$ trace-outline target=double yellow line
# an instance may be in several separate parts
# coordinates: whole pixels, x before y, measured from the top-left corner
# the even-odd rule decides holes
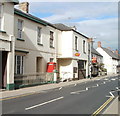
[[[114,97],[110,97],[103,105],[94,112],[91,116],[95,116],[99,114],[108,104],[112,101]]]

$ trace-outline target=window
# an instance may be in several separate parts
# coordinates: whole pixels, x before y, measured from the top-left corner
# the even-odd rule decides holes
[[[23,56],[15,55],[15,74],[23,74]]]
[[[86,53],[85,48],[85,44],[86,44],[84,39],[83,41],[83,53]]]
[[[41,27],[37,27],[37,42],[38,44],[42,44],[41,31]]]
[[[54,34],[51,30],[50,33],[50,47],[54,47],[54,39],[53,34]]]
[[[2,3],[0,3],[0,31],[2,28]]]
[[[76,35],[75,38],[75,50],[78,50],[78,39]]]
[[[22,30],[23,32],[23,20],[18,19],[18,38],[21,39],[22,39],[23,34]]]
[[[54,60],[54,58],[50,58],[50,62],[53,62]]]

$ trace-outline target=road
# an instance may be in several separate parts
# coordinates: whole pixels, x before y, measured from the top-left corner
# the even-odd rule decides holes
[[[119,77],[109,77],[107,78],[95,80],[94,81],[92,80],[88,82],[78,83],[80,84],[75,84],[64,87],[62,87],[50,90],[42,91],[38,93],[31,95],[21,97],[12,99],[5,100],[1,101],[3,106],[2,108],[3,114],[91,114],[95,113],[96,110],[97,112],[98,113],[102,113],[105,109],[110,103],[113,99],[118,96],[117,91],[119,89],[118,84]],[[104,107],[102,106],[104,103]]]

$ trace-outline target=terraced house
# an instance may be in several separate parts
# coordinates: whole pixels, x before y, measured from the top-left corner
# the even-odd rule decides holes
[[[62,81],[70,79],[78,79],[85,78],[87,77],[89,73],[88,68],[88,40],[89,38],[84,35],[80,33],[74,28],[66,26],[62,24],[52,24],[43,20],[40,19],[30,14],[29,13],[29,3],[25,2],[19,4],[19,9],[14,9],[14,5],[19,3],[17,2],[19,1],[13,1],[9,2],[5,2],[0,4],[1,11],[1,26],[0,45],[1,43],[0,49],[2,52],[3,63],[2,66],[3,71],[2,76],[2,87],[8,89],[8,90],[20,87],[46,83],[49,82],[55,82],[59,79],[58,78]],[[7,9],[9,6],[9,12]],[[8,19],[12,19],[9,22]]]

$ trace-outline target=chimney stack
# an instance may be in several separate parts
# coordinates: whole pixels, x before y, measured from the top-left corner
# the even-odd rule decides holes
[[[102,42],[98,41],[98,47],[101,47],[101,43]]]
[[[23,2],[19,4],[19,9],[26,13],[30,12],[29,11],[29,3],[27,2]]]

